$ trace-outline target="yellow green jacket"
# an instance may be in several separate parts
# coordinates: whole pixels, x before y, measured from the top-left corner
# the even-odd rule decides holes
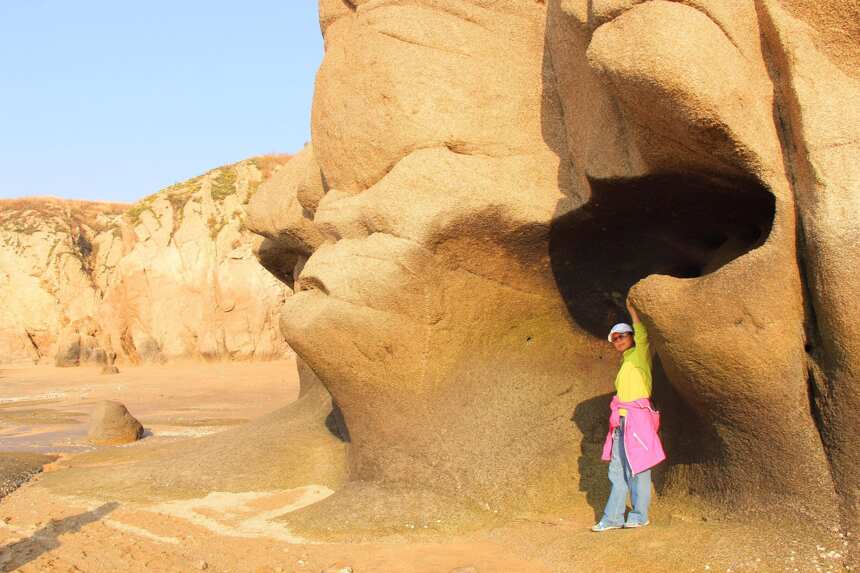
[[[635,346],[627,350],[623,353],[621,366],[615,380],[616,393],[621,402],[631,402],[643,398],[650,398],[652,389],[652,360],[647,331],[643,323],[638,322],[633,324]],[[620,410],[620,415],[626,415],[626,410]]]

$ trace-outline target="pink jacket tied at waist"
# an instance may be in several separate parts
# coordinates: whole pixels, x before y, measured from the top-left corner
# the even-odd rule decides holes
[[[644,398],[631,402],[621,402],[616,395],[611,402],[610,428],[603,447],[602,460],[610,461],[614,429],[620,425],[619,409],[624,407],[627,411],[624,434],[622,438],[627,459],[633,473],[637,474],[647,470],[663,461],[666,457],[657,432],[660,424],[659,413],[652,408],[649,399]]]

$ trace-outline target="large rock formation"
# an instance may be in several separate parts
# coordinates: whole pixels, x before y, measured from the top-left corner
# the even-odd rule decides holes
[[[363,1],[321,0],[319,11],[327,52],[317,77],[311,145],[282,184],[261,189],[249,205],[250,226],[267,237],[259,252],[261,262],[300,291],[288,300],[280,323],[288,341],[316,372],[341,409],[350,437],[350,483],[326,501],[294,514],[297,525],[318,523],[326,508],[361,502],[367,487],[432,491],[495,512],[551,510],[605,480],[596,449],[605,429],[606,404],[616,359],[602,340],[629,290],[653,334],[658,357],[657,398],[665,411],[669,462],[659,478],[660,493],[682,497],[694,494],[734,511],[778,504],[786,518],[856,532],[860,463],[857,448],[860,352],[858,339],[860,175],[858,171],[860,15],[855,3],[755,0],[732,2],[692,1]]]
[[[0,309],[0,362],[53,362],[61,366],[104,361],[114,351],[121,361],[160,361],[179,358],[267,359],[290,351],[277,330],[277,310],[289,289],[260,267],[251,250],[261,239],[243,228],[242,209],[259,185],[288,161],[284,155],[251,159],[223,167],[156,193],[133,205],[103,204],[40,198],[0,202],[0,295],[6,303]]]

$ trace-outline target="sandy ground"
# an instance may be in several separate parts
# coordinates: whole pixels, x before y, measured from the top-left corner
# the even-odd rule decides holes
[[[590,533],[595,511],[583,499],[571,500],[571,508],[562,515],[523,517],[503,527],[453,538],[421,540],[398,537],[371,543],[317,543],[294,536],[278,518],[327,496],[329,489],[311,484],[288,491],[211,492],[202,498],[146,503],[103,501],[58,495],[41,486],[39,475],[0,501],[0,571],[108,572],[112,571],[317,572],[349,566],[356,572],[448,573],[456,570],[485,572],[752,571],[841,571],[848,541],[835,534],[827,544],[819,537],[789,531],[778,521],[727,522],[704,518],[698,511],[671,509],[655,500],[652,525],[645,529]],[[40,367],[0,370],[0,453],[0,471],[8,472],[49,461],[38,454],[69,456],[91,449],[84,441],[88,413],[99,399],[119,399],[148,429],[144,442],[196,439],[260,416],[295,399],[299,389],[293,361],[250,364],[198,364],[129,368],[114,376],[102,376],[93,368],[62,369]],[[63,466],[55,462],[46,471]]]
[[[167,438],[200,436],[255,418],[295,399],[298,394],[298,379],[293,361],[261,363],[186,364],[124,368],[117,375],[100,375],[100,368],[59,368],[44,366],[21,368],[0,368],[0,451],[77,452],[93,449],[84,441],[89,414],[99,400],[119,400],[142,422],[149,437]]]

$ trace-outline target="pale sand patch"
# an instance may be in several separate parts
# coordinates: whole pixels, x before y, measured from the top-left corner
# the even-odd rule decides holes
[[[155,428],[151,428],[152,436],[157,437],[190,437],[194,438],[208,435],[222,431],[226,428],[222,427],[207,427],[202,427],[188,428],[165,430]]]
[[[212,492],[202,498],[174,501],[158,504],[147,509],[151,511],[181,518],[219,535],[248,538],[267,537],[294,544],[307,544],[311,542],[292,533],[286,525],[273,521],[279,517],[317,502],[334,493],[330,488],[318,485],[310,485],[288,490],[262,492]],[[263,507],[269,508],[262,512]]]
[[[143,528],[123,523],[115,520],[105,519],[102,522],[109,527],[147,539],[156,542],[177,545],[181,542],[178,538],[161,536],[155,534]]]
[[[0,397],[0,404],[9,404],[21,402],[44,401],[55,401],[64,398],[67,394],[59,392],[50,392],[52,393],[18,396],[14,396]]]
[[[65,431],[71,431],[74,426],[69,426],[44,425],[40,426],[13,426],[0,429],[0,437],[8,436],[9,437],[21,438],[37,436],[51,433],[52,434]]]
[[[33,527],[25,528],[27,527],[21,527],[8,523],[3,520],[0,520],[0,529],[8,530],[16,534],[21,537],[32,535],[37,529]]]

